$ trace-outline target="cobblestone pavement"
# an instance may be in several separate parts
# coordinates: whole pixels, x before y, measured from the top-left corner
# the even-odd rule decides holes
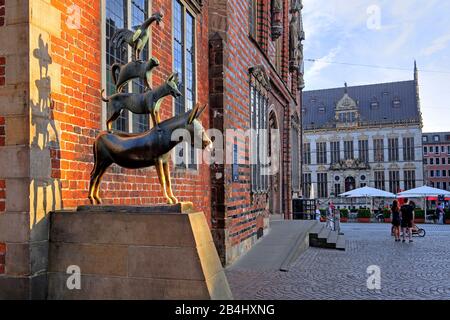
[[[347,241],[345,251],[310,248],[300,256],[287,274],[276,270],[261,270],[257,268],[248,269],[236,268],[227,271],[228,280],[235,299],[297,299],[301,300],[334,299],[367,299],[371,300],[386,299],[392,300],[403,299],[450,299],[450,226],[430,225],[422,225],[428,234],[423,238],[414,237],[414,243],[396,243],[390,236],[390,224],[345,224],[343,228]],[[381,268],[381,290],[368,290],[367,285],[367,266],[376,265]]]

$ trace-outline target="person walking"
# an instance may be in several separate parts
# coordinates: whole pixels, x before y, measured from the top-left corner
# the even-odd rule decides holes
[[[414,214],[413,213],[413,208],[407,198],[404,199],[404,204],[401,208],[400,210],[401,214],[401,225],[403,234],[403,238],[402,242],[406,242],[406,234],[408,234],[409,242],[411,243],[413,242],[412,237],[412,231]]]
[[[331,202],[329,202],[328,210],[327,211],[327,215],[326,220],[327,218],[326,227],[327,228],[333,230],[334,230],[334,208],[335,208],[333,203]]]
[[[341,233],[340,226],[340,210],[336,208],[334,210],[334,231],[337,231],[339,235]]]
[[[394,200],[391,209],[392,215],[392,219],[393,233],[395,238],[395,242],[399,242],[401,241],[400,236],[400,222],[401,224],[400,217],[400,208],[397,200]]]
[[[441,203],[439,203],[437,207],[436,213],[437,211],[438,215],[438,224],[439,224],[443,225],[444,223],[444,215],[445,213],[443,207]]]

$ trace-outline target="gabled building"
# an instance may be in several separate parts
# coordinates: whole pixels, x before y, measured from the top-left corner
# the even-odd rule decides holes
[[[401,190],[410,189],[424,184],[423,172],[422,135],[422,120],[420,105],[417,67],[415,65],[414,80],[398,82],[348,87],[320,90],[303,92],[302,114],[304,131],[303,148],[303,191],[306,198],[310,198],[312,189],[313,195],[324,203],[330,199],[339,205],[348,206],[350,203],[338,197],[339,194],[364,186],[369,186],[395,193]]]

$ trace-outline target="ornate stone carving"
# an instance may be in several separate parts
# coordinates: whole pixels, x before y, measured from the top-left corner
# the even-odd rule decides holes
[[[249,72],[267,91],[271,91],[270,79],[263,65],[258,65],[250,68],[249,67]]]
[[[301,0],[297,0],[292,3],[292,7],[290,11],[292,15],[289,28],[290,39],[289,40],[289,63],[290,71],[293,72],[298,71],[299,73],[303,73],[302,66],[303,68],[303,47],[302,42],[305,38],[305,34],[304,32],[301,11],[303,7]],[[303,79],[303,77],[299,81],[300,84]],[[301,87],[301,84],[298,86]]]
[[[358,159],[348,159],[346,160],[340,160],[339,162],[335,163],[330,166],[330,170],[336,171],[351,170],[366,170],[370,169],[370,165],[369,164]]]
[[[283,4],[281,0],[272,0],[271,3],[271,32],[272,40],[275,40],[274,41],[280,37],[283,33]]]

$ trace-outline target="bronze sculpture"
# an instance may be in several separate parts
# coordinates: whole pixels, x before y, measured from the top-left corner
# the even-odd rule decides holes
[[[120,29],[116,31],[110,41],[115,44],[116,48],[119,48],[124,42],[131,46],[133,51],[132,60],[138,60],[141,52],[145,47],[149,39],[149,28],[152,23],[156,21],[159,24],[162,20],[163,15],[160,13],[155,13],[133,32],[133,31],[126,29]]]
[[[178,199],[173,194],[170,177],[169,162],[170,151],[178,144],[182,142],[182,138],[176,141],[172,141],[172,133],[178,129],[186,129],[190,133],[192,138],[191,143],[193,147],[204,149],[212,144],[201,123],[198,119],[207,106],[205,105],[200,111],[198,103],[194,109],[169,119],[161,123],[159,127],[140,134],[115,134],[105,131],[99,134],[94,143],[94,156],[95,164],[91,174],[89,193],[88,197],[92,204],[101,204],[101,200],[99,196],[99,189],[102,177],[109,166],[114,163],[125,168],[134,169],[155,166],[158,176],[163,194],[169,204],[178,203]],[[194,143],[201,140],[201,146]]]
[[[160,122],[160,116],[159,109],[163,98],[171,94],[175,98],[181,97],[181,93],[178,89],[179,81],[178,74],[176,73],[170,75],[166,82],[155,89],[144,93],[116,93],[109,97],[103,97],[104,90],[102,90],[102,100],[108,103],[108,107],[111,113],[111,115],[107,121],[107,128],[110,132],[112,129],[112,122],[116,120],[120,115],[123,109],[126,109],[137,114],[150,114],[152,118],[153,124],[157,127]]]
[[[122,92],[126,84],[131,80],[137,78],[143,83],[146,90],[151,90],[150,85],[150,75],[153,69],[160,65],[159,61],[155,58],[152,57],[148,62],[145,62],[140,60],[132,61],[124,65],[121,65],[118,63],[113,64],[111,68],[111,73],[113,81],[116,87],[116,92]]]

